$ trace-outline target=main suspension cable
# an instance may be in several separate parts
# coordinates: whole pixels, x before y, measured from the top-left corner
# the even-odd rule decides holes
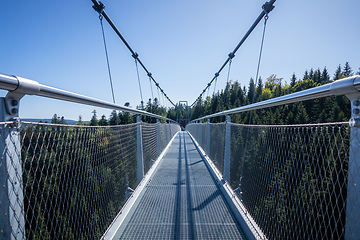
[[[215,75],[200,95],[194,102],[191,106],[191,107],[195,105],[197,101],[201,99],[207,88],[209,88],[212,83],[219,75],[224,68],[235,56],[235,54],[247,38],[262,19],[265,15],[267,16],[273,9],[274,8],[273,4],[274,4],[276,0],[272,0],[270,1],[265,3],[262,7],[263,10],[250,28],[235,48],[228,56],[227,60],[225,62],[221,67],[218,72],[215,73]]]
[[[125,39],[121,34],[107,14],[104,9],[105,7],[106,6],[102,3],[96,0],[90,0],[93,2],[94,6],[93,5],[94,10],[98,12],[100,14],[106,19],[109,24],[120,38],[125,45],[131,53],[134,58],[135,58],[136,55],[136,59],[148,75],[150,73],[145,66],[138,57],[138,55],[130,46]],[[169,102],[174,106],[176,105],[171,101],[171,100],[164,92],[162,88],[160,86],[155,80],[152,76],[150,78],[154,83],[161,91]]]

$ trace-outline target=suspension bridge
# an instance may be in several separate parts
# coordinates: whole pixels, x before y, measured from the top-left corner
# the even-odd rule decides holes
[[[115,103],[114,94],[112,103],[42,84],[36,81],[16,76],[0,74],[0,88],[8,92],[2,99],[0,110],[1,187],[0,194],[0,239],[359,239],[360,233],[360,136],[360,76],[356,75],[313,88],[209,115],[190,121],[187,106],[184,120],[178,115],[177,121],[138,109],[121,106]],[[87,126],[26,122],[19,118],[20,103],[25,95],[33,95],[86,105],[94,106],[137,115],[137,122],[132,124],[109,126]],[[231,115],[332,96],[346,96],[351,102],[351,117],[348,122],[292,125],[260,125],[231,123]],[[191,107],[196,104],[229,63],[229,76],[231,62],[236,52],[260,21],[266,19],[275,6],[273,0],[264,4],[260,15]],[[170,99],[114,25],[104,10],[104,5],[96,0],[92,0],[101,20],[106,19],[126,45],[135,60],[136,66],[140,65],[157,88],[171,104],[175,105]],[[156,123],[141,122],[143,116],[156,119]],[[225,122],[211,123],[212,118],[225,117]],[[261,50],[257,71],[258,76],[261,57]],[[104,37],[105,52],[107,57],[106,41]],[[109,76],[112,87],[110,66]],[[188,105],[186,100],[180,104]]]

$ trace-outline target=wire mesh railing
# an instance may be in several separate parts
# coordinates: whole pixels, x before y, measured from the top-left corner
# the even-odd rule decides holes
[[[260,126],[229,123],[231,127],[231,139],[230,184],[243,204],[262,230],[268,239],[344,239],[346,227],[348,223],[347,209],[352,206],[347,206],[348,188],[349,155],[350,151],[350,128],[348,123],[340,123],[276,126]],[[214,157],[214,149],[224,152],[223,148],[205,148],[208,140],[204,139],[204,132],[210,132],[210,142],[223,143],[217,136],[225,136],[225,127],[222,128],[223,133],[219,134],[219,124],[201,123],[187,125],[187,129],[205,151],[210,149],[209,158]],[[357,172],[358,178],[360,174],[360,166],[353,166]],[[216,153],[217,161],[224,161],[217,158],[224,153]],[[217,168],[222,172],[222,165],[216,164]],[[351,151],[360,151],[358,147]],[[348,236],[351,236],[351,232],[347,232]],[[356,220],[359,225],[360,220]]]
[[[142,136],[143,152],[144,172],[146,173],[151,167],[155,160],[159,157],[160,153],[164,150],[176,132],[177,133],[180,129],[177,124],[164,124],[160,123],[152,124],[142,122],[141,124],[142,130]]]
[[[150,168],[158,156],[157,147],[157,124],[149,124],[143,123],[142,126],[143,150],[143,154],[144,172],[147,172]]]
[[[139,123],[119,126],[99,127],[76,126],[32,123],[21,123],[21,126],[9,123],[0,123],[1,133],[0,140],[4,148],[0,164],[5,166],[6,171],[1,173],[3,187],[0,191],[1,201],[1,222],[7,221],[11,224],[1,224],[0,239],[18,238],[35,239],[100,239],[103,234],[121,209],[127,199],[125,193],[128,188],[136,188],[138,182],[137,175],[137,132],[139,124],[142,128],[142,134],[144,163],[143,167],[145,174],[150,167],[150,163],[158,157],[157,144],[162,142],[161,151],[180,128],[175,124],[151,124]],[[157,128],[162,128],[162,134],[157,134]],[[19,159],[20,165],[16,167],[16,159]],[[3,204],[4,199],[8,201],[8,205]],[[13,229],[4,229],[10,225]],[[16,140],[17,135],[20,141]],[[12,217],[8,217],[11,212]]]

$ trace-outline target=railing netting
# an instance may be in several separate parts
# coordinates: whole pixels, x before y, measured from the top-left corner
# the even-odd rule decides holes
[[[19,202],[24,208],[25,229],[18,229],[24,232],[26,239],[100,239],[126,201],[126,188],[136,189],[138,183],[137,174],[137,127],[141,124],[142,130],[144,172],[147,172],[160,153],[166,146],[180,128],[174,124],[152,124],[140,123],[116,126],[100,127],[58,125],[35,123],[23,123],[17,128],[8,123],[1,123],[1,140],[5,146],[5,150],[1,155],[12,154],[21,155],[22,175],[19,168],[14,181],[21,183],[23,188],[23,202]],[[15,141],[6,141],[3,132],[8,129],[12,129],[20,135],[20,144],[16,145]],[[2,189],[1,194],[8,194],[7,189]],[[4,214],[6,215],[6,209],[2,209]],[[13,219],[20,219],[18,215]],[[2,160],[1,164],[5,164]]]
[[[270,126],[242,125],[229,122],[231,129],[230,184],[268,239],[344,239],[345,233],[348,174],[350,128],[348,123],[339,123],[304,125]],[[225,127],[222,128],[223,133],[219,133],[219,124],[205,123],[195,123],[187,126],[187,130],[191,133],[205,151],[211,151],[207,154],[221,172],[223,171],[223,159],[219,159],[225,150],[217,145],[224,145]],[[207,147],[207,137],[210,137],[211,147]],[[226,123],[222,123],[224,127]]]

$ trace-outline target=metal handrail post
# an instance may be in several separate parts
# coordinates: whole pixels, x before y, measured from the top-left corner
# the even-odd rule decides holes
[[[203,132],[202,125],[199,121],[199,134],[200,144],[203,148],[203,139],[204,141],[203,136]]]
[[[206,141],[207,139],[206,148],[206,154],[209,155],[210,151],[210,142],[211,130],[210,119],[208,119],[207,124],[207,132]]]
[[[12,123],[5,123],[4,127],[0,131],[1,138],[0,143],[1,158],[0,163],[0,177],[1,181],[0,200],[0,236],[4,239],[25,239],[24,201],[23,192],[22,172],[21,155],[20,133],[19,129],[21,124],[17,121],[12,120],[18,117],[18,112],[14,109],[18,109],[19,101],[11,101],[13,116],[8,114],[7,99],[5,98],[1,98],[0,115],[0,122],[4,122],[13,121]]]
[[[168,122],[169,130],[169,142],[172,136],[172,126],[170,122]]]
[[[360,173],[360,152],[359,148],[360,144],[360,93],[353,95],[349,95],[348,97],[351,101],[352,116],[350,120],[351,133],[350,134],[350,150],[349,155],[348,176],[347,191],[346,218],[345,235],[345,239],[358,239],[360,235],[360,226],[359,228],[360,220]]]
[[[157,132],[156,136],[157,140],[157,158],[161,153],[161,140],[160,136],[161,138],[160,133],[160,124],[159,119],[156,120]]]
[[[140,116],[137,116],[137,124],[138,122],[137,129],[137,183],[141,183],[139,182],[143,179],[144,173],[143,154],[142,131],[142,127],[141,126],[142,124]]]
[[[231,121],[231,117],[227,115],[226,119],[225,138],[224,156],[224,160],[223,177],[227,182],[230,182],[230,166],[231,148],[231,124],[230,126]]]

